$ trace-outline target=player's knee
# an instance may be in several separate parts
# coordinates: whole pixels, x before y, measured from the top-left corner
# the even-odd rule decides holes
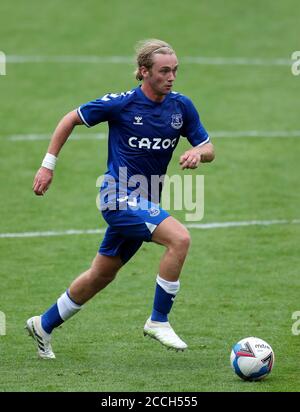
[[[189,233],[187,229],[183,229],[174,237],[173,242],[173,247],[175,247],[179,254],[180,253],[186,254],[189,248],[191,242],[191,238]]]
[[[101,279],[109,281],[111,281],[115,278],[118,271],[121,268],[122,264],[118,259],[119,258],[114,257],[114,258],[101,255],[98,254],[95,259],[94,259],[90,268],[90,272],[92,276],[96,279]]]

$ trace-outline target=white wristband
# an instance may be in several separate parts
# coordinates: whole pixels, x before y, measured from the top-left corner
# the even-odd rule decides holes
[[[56,163],[57,161],[57,157],[49,153],[47,153],[44,158],[42,163],[42,167],[44,167],[53,171],[55,168]]]

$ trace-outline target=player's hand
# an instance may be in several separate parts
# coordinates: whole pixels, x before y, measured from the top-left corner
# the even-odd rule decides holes
[[[36,174],[33,183],[33,187],[32,187],[35,194],[39,196],[43,196],[48,189],[50,185],[53,178],[53,171],[44,167],[41,167]]]
[[[198,149],[193,148],[185,152],[180,158],[179,164],[180,164],[182,170],[185,169],[194,169],[198,167],[201,161],[201,155],[198,150]]]

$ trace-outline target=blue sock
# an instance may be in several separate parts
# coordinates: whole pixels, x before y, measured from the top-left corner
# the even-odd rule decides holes
[[[170,294],[165,291],[158,283],[156,283],[156,287],[154,301],[153,310],[151,316],[151,321],[167,322],[168,320],[168,315],[172,307],[175,296],[174,294]]]
[[[49,334],[50,334],[55,327],[57,327],[63,323],[64,321],[60,316],[57,303],[53,305],[42,315],[41,320],[41,324],[43,329]]]
[[[52,306],[42,315],[41,320],[42,327],[49,335],[53,329],[57,327],[67,320],[75,314],[81,309],[82,305],[76,304],[70,297],[68,290],[60,296],[55,304]]]

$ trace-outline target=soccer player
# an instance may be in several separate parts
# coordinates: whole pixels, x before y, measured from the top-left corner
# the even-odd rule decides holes
[[[26,328],[37,344],[39,357],[46,359],[56,358],[51,346],[51,334],[53,330],[79,311],[83,305],[112,281],[121,267],[133,257],[144,241],[156,243],[165,247],[165,251],[160,261],[152,312],[144,326],[144,334],[154,338],[167,347],[177,350],[185,350],[188,346],[174,331],[168,320],[168,315],[180,286],[179,278],[190,244],[190,236],[187,228],[159,206],[161,185],[153,191],[153,176],[164,176],[180,136],[186,136],[192,147],[180,156],[181,169],[196,169],[200,163],[211,162],[214,158],[214,149],[207,132],[201,123],[198,113],[190,99],[181,94],[172,91],[178,68],[178,60],[172,47],[164,41],[152,39],[138,43],[136,58],[137,63],[136,78],[142,84],[128,92],[117,94],[112,93],[85,104],[64,116],[55,130],[41,166],[34,179],[33,188],[36,195],[44,195],[51,183],[55,166],[59,153],[75,126],[84,124],[89,128],[107,120],[109,126],[107,171],[101,189],[101,211],[108,225],[103,241],[89,269],[76,278],[55,303],[40,316],[35,316],[27,320]]]

